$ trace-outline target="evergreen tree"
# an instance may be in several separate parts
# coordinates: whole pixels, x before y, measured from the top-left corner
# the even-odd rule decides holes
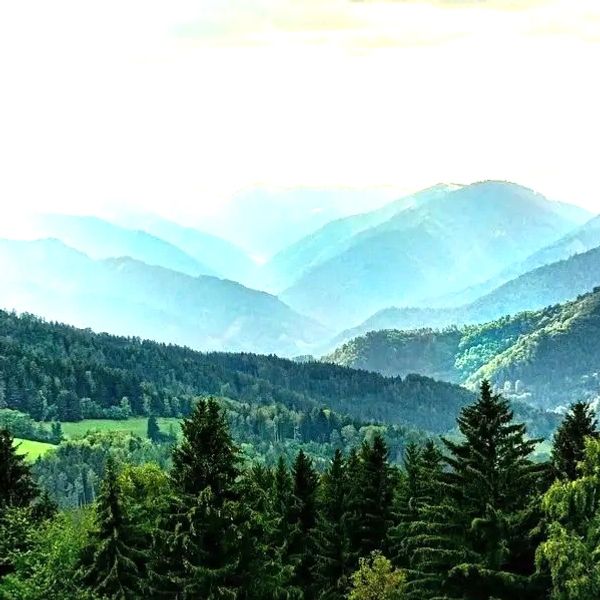
[[[240,559],[242,532],[240,526],[238,498],[240,493],[236,487],[238,452],[231,438],[223,412],[216,401],[212,398],[198,402],[191,416],[182,423],[183,439],[180,446],[174,449],[171,475],[174,497],[162,525],[165,534],[157,537],[152,577],[152,585],[155,595],[172,598],[202,598],[208,600],[234,597],[236,593],[236,566]]]
[[[483,382],[478,402],[463,409],[458,419],[458,425],[463,439],[458,442],[443,440],[448,452],[449,472],[444,475],[444,488],[447,492],[446,498],[436,506],[424,511],[422,522],[415,529],[413,560],[421,590],[415,590],[415,597],[437,597],[445,589],[448,597],[479,600],[488,598],[515,599],[538,598],[540,593],[531,578],[534,572],[534,550],[531,540],[531,531],[537,523],[535,505],[543,471],[529,459],[538,440],[527,439],[525,426],[514,422],[508,403],[493,393],[488,382]]]
[[[312,571],[315,559],[314,548],[314,531],[317,519],[317,499],[318,477],[310,458],[301,450],[298,454],[292,468],[293,490],[291,502],[289,543],[288,552],[289,558],[294,568],[294,584],[304,591],[305,598],[312,598]]]
[[[275,543],[278,521],[270,494],[272,487],[272,472],[258,464],[246,471],[239,483],[239,492],[244,501],[237,505],[236,521],[239,533],[238,546],[239,553],[236,567],[235,582],[239,600],[287,599],[295,597],[298,590],[292,587],[291,581],[293,570],[290,565],[284,565],[282,548]]]
[[[134,547],[135,534],[123,507],[114,460],[110,455],[106,464],[105,475],[97,501],[96,509],[97,521],[95,529],[91,533],[89,543],[83,553],[83,579],[97,595],[116,600],[138,599],[142,594],[143,574],[139,566],[142,562],[143,554]]]
[[[318,598],[324,600],[341,600],[345,598],[351,569],[350,564],[350,544],[347,533],[348,488],[344,462],[341,451],[337,449],[335,453],[329,468],[323,475],[321,481],[319,499],[319,516],[315,536],[316,554],[317,558],[314,570],[314,581]]]
[[[26,506],[37,496],[37,488],[32,478],[30,468],[26,463],[24,454],[18,454],[18,448],[14,446],[14,440],[11,434],[6,430],[0,428],[0,512],[6,506]]]
[[[554,436],[552,454],[552,464],[558,477],[574,481],[578,476],[578,465],[584,457],[586,439],[590,437],[598,437],[597,423],[591,406],[585,402],[577,402],[571,406]]]
[[[288,469],[286,466],[284,458],[280,456],[275,469],[272,487],[273,505],[273,510],[277,520],[276,527],[274,533],[275,544],[281,549],[284,555],[288,554],[286,549],[289,542],[289,533],[291,526],[292,496],[293,486],[291,477]]]
[[[399,477],[394,500],[394,520],[396,524],[390,531],[390,554],[394,559],[395,564],[407,568],[410,564],[410,553],[405,545],[413,524],[421,521],[425,510],[438,502],[441,489],[440,482],[442,471],[442,454],[433,442],[429,439],[423,447],[413,443],[408,444],[405,450],[403,467]]]
[[[224,413],[213,398],[198,402],[191,416],[182,422],[183,441],[173,452],[173,462],[172,477],[176,489],[185,494],[197,495],[209,486],[212,491],[213,497],[221,502],[232,497],[235,479],[238,475],[238,451],[231,437]]]
[[[349,457],[354,462],[349,462],[350,490],[349,502],[352,549],[356,564],[359,557],[368,557],[372,552],[385,550],[389,529],[393,522],[392,515],[392,509],[394,486],[394,472],[388,461],[388,451],[384,439],[380,434],[376,434],[371,444],[365,441],[356,457]]]
[[[147,423],[147,437],[153,442],[158,444],[161,440],[161,434],[157,419],[155,415],[149,415]]]

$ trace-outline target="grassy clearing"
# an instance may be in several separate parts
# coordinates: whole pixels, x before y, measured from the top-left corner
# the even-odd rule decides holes
[[[74,423],[66,422],[62,423],[62,430],[66,438],[74,438],[81,437],[90,431],[121,431],[130,432],[143,438],[146,437],[147,425],[147,418],[143,417],[137,417],[126,420],[90,419]],[[172,418],[158,418],[158,423],[161,430],[165,433],[169,432],[169,427],[172,426],[175,432],[179,433],[179,427],[180,419]]]
[[[14,440],[14,445],[18,447],[18,453],[26,455],[28,461],[34,461],[39,457],[43,455],[50,450],[56,448],[56,446],[48,443],[41,442],[21,439],[16,437]]]

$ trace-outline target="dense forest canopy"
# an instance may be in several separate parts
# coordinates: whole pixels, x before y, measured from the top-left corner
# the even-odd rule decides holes
[[[185,348],[136,339],[95,333],[55,323],[48,323],[33,316],[0,311],[0,406],[27,413],[37,420],[77,421],[83,418],[126,418],[132,415],[183,416],[189,413],[194,398],[199,395],[216,395],[247,403],[266,405],[279,404],[294,410],[307,411],[324,407],[355,418],[416,427],[435,432],[443,432],[451,428],[457,411],[472,399],[472,394],[461,387],[419,376],[387,378],[377,374],[316,362],[301,363],[270,356],[224,353],[202,353]]]
[[[479,325],[407,331],[397,330],[374,331],[348,342],[329,355],[326,360],[342,365],[375,371],[390,376],[403,375],[413,372],[473,386],[485,378],[490,379],[508,397],[551,409],[582,399],[592,400],[599,394],[597,332],[600,328],[600,287],[565,304],[551,306],[539,311],[527,311]]]
[[[508,403],[483,382],[478,399],[461,410],[457,423],[461,439],[424,440],[405,446],[401,467],[391,465],[387,443],[379,433],[346,451],[339,448],[321,471],[301,448],[289,461],[281,457],[272,467],[243,459],[243,450],[233,441],[224,407],[212,399],[198,401],[183,423],[181,439],[173,445],[121,436],[91,439],[79,447],[79,457],[96,444],[112,446],[113,452],[95,454],[104,476],[96,486],[87,481],[92,504],[71,504],[69,509],[58,509],[47,486],[57,479],[43,477],[23,460],[6,430],[0,430],[0,597],[15,600],[109,600],[176,598],[338,600],[534,600],[545,599],[592,600],[600,582],[595,556],[600,508],[598,501],[600,458],[597,423],[588,404],[573,405],[555,435],[551,462],[542,463],[531,461],[536,440],[529,437],[525,425],[516,421]]]

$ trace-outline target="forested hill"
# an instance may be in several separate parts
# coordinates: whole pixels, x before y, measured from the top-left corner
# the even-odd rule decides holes
[[[474,398],[470,392],[458,386],[416,375],[389,378],[373,373],[318,362],[298,363],[273,356],[224,353],[201,353],[187,348],[93,332],[55,323],[49,323],[30,315],[19,315],[0,311],[0,405],[29,413],[37,419],[77,420],[89,416],[120,417],[123,411],[133,414],[147,414],[148,410],[158,415],[168,416],[186,414],[195,395],[212,394],[264,405],[279,404],[302,410],[325,406],[340,413],[362,419],[410,425],[434,432],[446,431],[451,427],[458,410]]]
[[[442,330],[426,329],[409,331],[393,330],[376,331],[349,341],[326,358],[330,361],[355,368],[369,369],[388,375],[401,375],[407,372],[415,372],[456,382],[475,384],[483,378],[488,378],[503,390],[505,396],[531,401],[546,408],[551,408],[581,399],[595,399],[600,392],[600,345],[600,287],[594,291],[566,304],[552,306],[542,310],[525,312],[480,325],[447,328]]]

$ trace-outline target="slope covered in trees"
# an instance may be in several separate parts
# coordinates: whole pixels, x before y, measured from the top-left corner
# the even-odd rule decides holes
[[[438,432],[447,431],[459,409],[471,399],[471,393],[461,387],[420,376],[386,378],[380,375],[317,362],[299,363],[275,357],[249,354],[202,353],[186,348],[103,334],[43,321],[33,316],[0,312],[0,405],[35,415],[39,419],[79,420],[83,417],[121,418],[127,415],[155,414],[165,416],[186,415],[195,396],[211,394],[249,403],[266,405],[279,404],[289,408],[308,410],[326,408],[361,419],[408,425]]]
[[[338,364],[375,371],[388,375],[401,375],[407,372],[415,372],[456,382],[475,384],[483,378],[489,379],[511,397],[531,401],[543,407],[552,408],[577,400],[595,397],[600,389],[598,357],[600,353],[596,332],[600,331],[600,288],[565,305],[555,305],[539,311],[524,312],[484,324],[437,330],[419,330],[409,331],[385,330],[372,332],[347,342],[325,359]]]

